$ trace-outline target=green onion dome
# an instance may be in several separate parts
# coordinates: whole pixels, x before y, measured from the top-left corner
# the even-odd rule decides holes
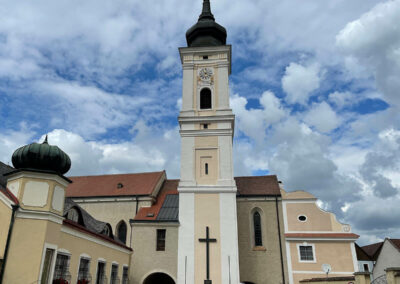
[[[216,46],[220,46],[226,44],[227,33],[225,28],[215,22],[215,18],[211,12],[210,4],[209,0],[203,0],[203,9],[201,14],[199,17],[198,22],[194,25],[186,32],[186,36],[188,47],[195,47]]]
[[[57,146],[49,145],[47,139],[47,134],[45,140],[42,144],[37,143],[33,143],[19,148],[15,150],[12,156],[12,163],[16,169],[20,169],[35,170],[49,172],[58,174],[63,175],[70,169],[71,165],[71,161],[68,155],[64,152]]]

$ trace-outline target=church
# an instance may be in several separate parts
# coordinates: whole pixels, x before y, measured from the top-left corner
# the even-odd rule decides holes
[[[344,280],[358,270],[355,242],[359,236],[351,232],[351,227],[336,220],[335,215],[318,208],[316,197],[304,191],[287,192],[276,175],[235,177],[233,173],[233,142],[235,117],[229,103],[229,76],[231,72],[232,46],[227,43],[227,30],[216,22],[208,0],[204,0],[202,11],[197,22],[186,32],[187,46],[179,48],[183,77],[181,110],[178,118],[181,140],[181,164],[180,179],[168,179],[166,171],[92,176],[66,176],[72,162],[66,153],[46,139],[43,143],[33,143],[17,149],[12,156],[13,167],[0,163],[0,284],[62,283],[201,284],[229,284],[302,283],[323,277],[334,277],[337,281]]]

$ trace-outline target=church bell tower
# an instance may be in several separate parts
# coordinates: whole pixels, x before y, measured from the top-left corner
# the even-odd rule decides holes
[[[188,46],[179,49],[183,70],[183,88],[182,107],[179,118],[181,141],[181,177],[179,185],[179,218],[180,222],[178,248],[178,284],[239,284],[239,277],[238,244],[236,198],[236,186],[233,175],[232,147],[234,126],[234,116],[229,104],[229,93],[228,78],[231,72],[231,46],[226,44],[227,34],[225,28],[216,23],[210,8],[210,0],[204,0],[202,12],[197,23],[187,31],[186,36]]]

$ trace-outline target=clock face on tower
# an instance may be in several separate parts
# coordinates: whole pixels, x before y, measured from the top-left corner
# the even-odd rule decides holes
[[[199,73],[199,76],[201,80],[205,81],[209,81],[211,78],[213,74],[212,69],[210,68],[202,68]]]

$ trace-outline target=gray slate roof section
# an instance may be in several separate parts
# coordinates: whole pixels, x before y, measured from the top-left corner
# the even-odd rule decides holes
[[[12,167],[7,165],[2,162],[0,162],[0,187],[5,188],[6,188],[7,184],[7,177],[4,176],[4,174],[6,174],[14,170],[16,170]]]
[[[156,220],[163,221],[178,221],[179,219],[179,195],[177,194],[169,194],[171,195],[167,195],[161,208]]]
[[[90,215],[90,214],[71,199],[69,198],[65,198],[64,211],[63,216],[66,216],[68,212],[71,208],[76,208],[80,211],[82,218],[83,226],[92,231],[96,233],[97,233],[101,234],[107,225],[107,223],[97,220]]]

